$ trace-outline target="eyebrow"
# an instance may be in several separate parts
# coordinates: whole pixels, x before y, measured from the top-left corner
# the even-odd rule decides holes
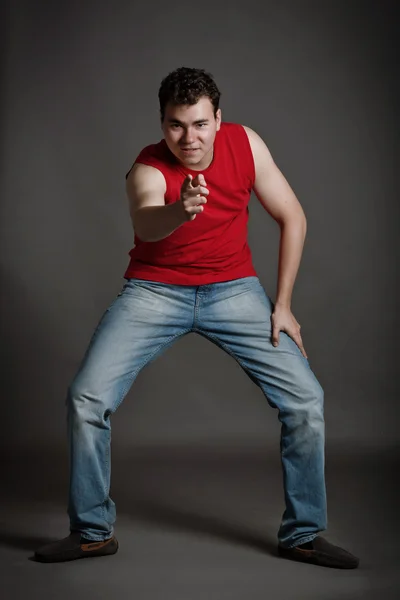
[[[177,119],[169,118],[168,121],[170,123],[176,123],[181,125],[184,126],[185,124]],[[208,123],[209,121],[209,119],[199,119],[195,121],[194,120],[193,124]]]

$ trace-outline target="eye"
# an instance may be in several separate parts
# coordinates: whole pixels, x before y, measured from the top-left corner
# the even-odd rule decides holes
[[[206,126],[206,124],[205,123],[202,123],[198,124],[198,127],[202,127],[201,128]]]

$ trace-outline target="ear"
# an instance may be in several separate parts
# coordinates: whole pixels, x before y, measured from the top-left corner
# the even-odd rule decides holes
[[[216,128],[217,132],[220,128],[222,119],[222,114],[221,109],[218,109],[216,115],[217,126]]]

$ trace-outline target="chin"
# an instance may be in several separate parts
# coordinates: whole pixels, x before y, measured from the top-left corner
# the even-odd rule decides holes
[[[180,157],[181,162],[186,165],[192,165],[190,166],[196,165],[200,163],[202,159],[185,157]]]

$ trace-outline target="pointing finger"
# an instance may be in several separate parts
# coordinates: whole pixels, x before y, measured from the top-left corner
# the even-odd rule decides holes
[[[196,175],[196,176],[193,181],[193,186],[195,187],[199,185],[201,186],[205,186],[206,184],[205,180],[204,175],[200,173],[201,174]]]

